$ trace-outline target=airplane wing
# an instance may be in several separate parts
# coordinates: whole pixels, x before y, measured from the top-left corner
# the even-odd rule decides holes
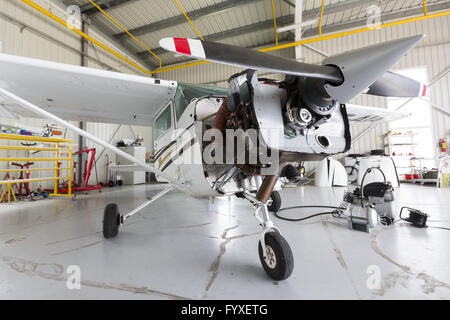
[[[401,119],[409,116],[411,114],[406,112],[394,111],[382,108],[371,107],[352,104],[346,104],[346,108],[349,121],[354,122],[367,122],[376,123],[387,122]]]
[[[10,55],[0,54],[0,88],[7,90],[46,110],[67,120],[100,122],[136,125],[153,125],[155,113],[174,96],[177,85],[175,81],[158,80],[153,78],[126,74],[57,63]],[[40,116],[8,100],[0,97],[0,115],[11,118],[17,118],[17,115],[36,118]]]

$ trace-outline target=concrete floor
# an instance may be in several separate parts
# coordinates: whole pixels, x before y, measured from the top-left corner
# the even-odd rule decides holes
[[[404,222],[376,229],[370,234],[349,230],[345,221],[323,216],[302,222],[290,222],[273,219],[291,245],[295,260],[294,272],[287,281],[275,282],[267,277],[260,264],[257,249],[259,227],[247,202],[236,198],[220,198],[211,203],[206,199],[196,199],[179,192],[171,192],[167,196],[128,220],[116,239],[104,240],[100,231],[104,206],[110,202],[118,202],[123,213],[145,200],[144,194],[155,194],[160,186],[143,186],[123,187],[79,197],[76,201],[55,199],[24,203],[14,206],[0,205],[0,299],[204,299],[450,299],[450,231],[440,229],[417,229]],[[450,189],[443,190],[430,186],[403,185],[396,192],[395,211],[405,204],[421,209],[432,215],[428,224],[450,228]],[[326,188],[302,187],[282,191],[283,206],[310,204],[339,205],[344,188]],[[81,290],[66,289],[67,268],[71,265],[78,265],[81,270]],[[371,279],[368,270],[380,270],[381,282],[379,288],[369,289],[367,283]],[[296,210],[287,214],[299,216],[313,213]]]

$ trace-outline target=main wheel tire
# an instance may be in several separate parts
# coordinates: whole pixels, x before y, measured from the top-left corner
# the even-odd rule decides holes
[[[117,204],[113,203],[106,205],[104,212],[103,223],[103,234],[106,239],[115,237],[118,233],[120,224],[120,213],[119,213]]]
[[[356,182],[358,177],[358,169],[353,166],[346,166],[345,169],[347,173],[348,177],[348,182],[351,183]]]
[[[260,240],[258,247],[259,255],[261,263],[266,273],[273,279],[277,281],[285,280],[292,274],[294,266],[294,261],[292,251],[286,240],[277,232],[270,231],[265,234],[266,258],[264,258],[262,245]]]
[[[383,216],[381,217],[380,218],[380,223],[383,225],[387,226],[391,225],[394,221],[391,217],[387,216]]]
[[[272,201],[271,205],[268,206],[268,210],[274,212],[278,212],[281,207],[281,197],[278,191],[273,191],[271,194],[270,198]]]

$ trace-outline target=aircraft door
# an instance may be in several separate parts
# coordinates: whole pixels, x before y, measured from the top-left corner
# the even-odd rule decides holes
[[[154,124],[154,148],[155,152],[154,157],[155,161],[154,166],[177,179],[181,179],[180,174],[173,162],[173,158],[176,154],[177,144],[175,134],[176,126],[174,110],[172,101],[163,108],[156,116]],[[166,181],[166,180],[157,176],[157,181]]]

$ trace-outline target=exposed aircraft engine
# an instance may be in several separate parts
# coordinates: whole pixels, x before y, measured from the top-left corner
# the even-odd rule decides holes
[[[320,85],[315,86],[315,79],[288,76],[285,81],[278,82],[270,79],[258,78],[256,71],[248,70],[232,76],[229,80],[229,95],[226,105],[226,113],[219,111],[216,123],[220,123],[220,118],[227,117],[226,128],[241,129],[245,131],[251,128],[257,129],[260,133],[258,143],[262,143],[270,149],[279,151],[282,155],[284,162],[322,159],[326,156],[347,151],[350,145],[350,136],[345,106],[330,98]],[[224,131],[223,124],[215,127]]]

